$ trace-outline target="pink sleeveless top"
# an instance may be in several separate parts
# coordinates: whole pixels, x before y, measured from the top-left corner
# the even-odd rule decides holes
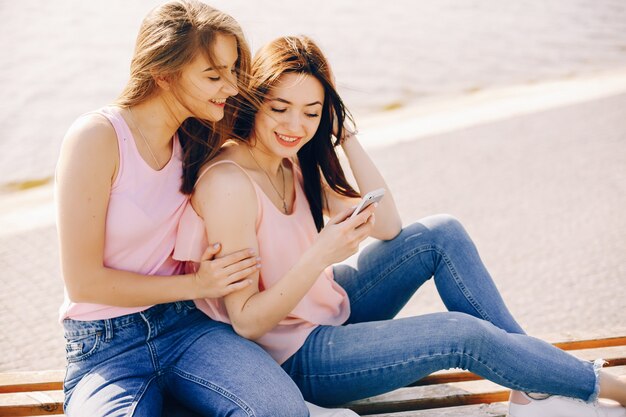
[[[139,153],[129,128],[120,114],[120,108],[111,106],[95,112],[106,117],[114,128],[117,135],[119,154],[119,168],[117,176],[112,185],[106,218],[104,254],[104,265],[110,268],[135,272],[150,275],[176,275],[183,272],[184,265],[172,258],[178,225],[189,199],[179,191],[182,180],[182,168],[181,149],[177,135],[173,141],[173,150],[171,159],[160,171],[156,171],[145,162]],[[76,320],[101,320],[142,311],[151,306],[145,306],[128,308],[86,303],[75,303],[70,300],[66,290],[64,302],[60,309],[60,319],[69,318]]]
[[[302,185],[302,176],[297,166],[293,163],[295,180],[295,200],[292,213],[287,216],[275,206],[259,186],[244,169],[234,162],[225,160],[215,163],[205,170],[202,175],[215,166],[226,163],[235,165],[245,173],[252,183],[256,192],[258,211],[256,223],[256,232],[259,248],[259,254],[262,258],[259,285],[260,290],[271,287],[285,275],[313,243],[318,235]],[[301,347],[309,334],[319,325],[342,325],[350,315],[349,301],[346,292],[334,280],[332,267],[328,267],[319,277],[313,286],[291,313],[274,328],[256,341],[260,345],[279,363],[283,363]],[[208,243],[204,230],[204,223],[189,204],[181,221],[174,257],[183,260],[199,261]],[[215,320],[231,323],[222,299],[202,299],[195,301],[198,308]]]

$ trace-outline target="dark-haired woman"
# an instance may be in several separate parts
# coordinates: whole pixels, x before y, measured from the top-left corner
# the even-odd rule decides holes
[[[197,254],[181,250],[178,257],[195,260],[206,246],[205,228],[211,240],[219,240],[228,252],[251,246],[261,255],[260,271],[252,275],[253,284],[218,299],[199,300],[196,305],[211,317],[231,324],[237,333],[262,345],[297,383],[307,400],[324,405],[339,404],[397,389],[438,370],[457,367],[466,369],[514,390],[509,413],[513,417],[601,416],[626,416],[625,408],[596,402],[598,395],[626,403],[626,383],[600,371],[601,364],[582,361],[544,342],[527,336],[509,312],[467,233],[455,218],[445,215],[431,216],[404,228],[384,179],[360,145],[355,133],[343,129],[346,111],[332,83],[329,65],[317,46],[307,37],[284,37],[262,48],[253,61],[250,82],[251,101],[243,106],[235,124],[238,140],[227,146],[200,173],[179,238],[187,245],[195,245]],[[392,319],[419,287],[432,276],[449,312],[399,319]],[[379,188],[388,190],[382,201],[351,217],[358,196]],[[335,146],[343,148],[360,193],[348,184],[335,152]],[[359,243],[369,235],[381,240],[362,250],[356,268],[338,264],[357,251]],[[553,394],[545,398],[523,392]],[[323,214],[331,219],[324,225]]]
[[[308,412],[296,385],[259,346],[237,335],[230,326],[212,320],[195,308],[191,298],[224,296],[250,285],[243,279],[256,270],[257,256],[247,247],[214,261],[213,255],[228,253],[212,244],[203,255],[197,272],[184,275],[181,263],[171,258],[179,221],[189,200],[181,190],[183,148],[196,141],[200,151],[186,154],[190,170],[201,165],[222,142],[221,121],[230,112],[232,97],[238,94],[238,74],[248,71],[249,51],[238,24],[229,16],[197,0],[177,0],[154,9],[143,21],[132,62],[130,80],[116,104],[85,115],[76,120],[64,139],[56,173],[56,192],[62,271],[67,296],[60,312],[65,331],[68,367],[64,385],[66,416],[160,416],[165,398],[204,416],[308,416]]]

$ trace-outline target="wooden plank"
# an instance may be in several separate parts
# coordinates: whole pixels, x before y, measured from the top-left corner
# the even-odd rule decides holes
[[[29,416],[52,415],[58,415],[63,414],[63,391],[48,391],[44,392],[36,391],[37,392],[4,393],[0,395],[0,416]]]
[[[569,353],[581,359],[591,361],[599,358],[604,359],[607,363],[604,367],[613,367],[626,365],[626,346],[617,346],[613,347],[603,347],[599,348],[570,351]]]
[[[373,413],[394,413],[402,411],[421,410],[477,404],[484,404],[496,402],[500,402],[508,400],[509,392],[505,390],[501,391],[481,394],[465,394],[435,398],[415,398],[399,401],[379,403],[362,404],[349,405],[348,407],[361,415],[369,415]]]
[[[49,371],[29,371],[0,373],[0,393],[57,390],[62,390],[62,386],[64,378],[65,371],[59,370],[51,370]]]
[[[377,396],[349,403],[346,405],[360,414],[390,413],[406,411],[450,407],[464,405],[481,404],[504,401],[508,400],[509,391],[505,388],[486,380],[437,385],[403,388]]]
[[[619,336],[617,337],[602,338],[596,339],[576,340],[553,343],[555,347],[565,350],[576,350],[596,348],[602,347],[621,346],[626,345],[626,336]]]

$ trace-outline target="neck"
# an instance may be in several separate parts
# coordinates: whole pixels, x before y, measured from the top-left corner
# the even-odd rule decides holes
[[[152,146],[155,150],[165,147],[169,147],[175,132],[180,126],[183,119],[176,115],[172,108],[162,98],[158,98],[149,99],[132,107],[132,112],[136,123]]]
[[[279,169],[282,163],[283,159],[282,157],[271,153],[267,150],[257,141],[255,145],[248,145],[249,149],[257,163],[260,167],[270,175],[279,176]]]

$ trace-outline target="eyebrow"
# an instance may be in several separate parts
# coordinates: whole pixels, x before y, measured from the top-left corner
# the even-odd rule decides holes
[[[276,97],[277,98],[270,98],[270,101],[276,101],[291,105],[292,103],[289,101],[288,100]],[[321,105],[323,104],[319,101],[317,101],[307,104],[305,104],[305,107],[312,106],[317,104]]]
[[[222,65],[222,66],[217,67],[217,69],[216,69],[212,67],[206,68],[203,72],[213,71],[225,69],[228,67],[226,65]]]

